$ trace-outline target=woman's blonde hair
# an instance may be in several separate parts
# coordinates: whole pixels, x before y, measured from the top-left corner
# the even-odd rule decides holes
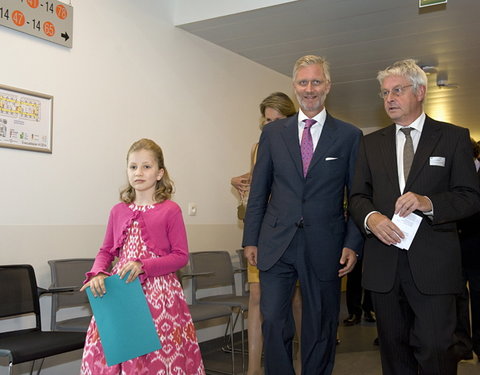
[[[272,108],[276,110],[284,116],[289,117],[297,113],[294,104],[290,98],[285,93],[281,92],[274,92],[264,99],[260,104],[260,111],[263,117],[265,117],[265,112],[266,108]]]
[[[153,155],[158,165],[159,169],[163,169],[164,173],[162,178],[158,181],[157,181],[153,198],[154,202],[160,203],[168,199],[170,199],[174,191],[174,187],[173,182],[170,178],[164,163],[164,159],[162,149],[152,140],[143,138],[133,143],[129,149],[127,155],[127,163],[131,153],[142,150],[150,151]],[[136,197],[134,188],[129,183],[120,193],[120,200],[126,203],[133,203]]]

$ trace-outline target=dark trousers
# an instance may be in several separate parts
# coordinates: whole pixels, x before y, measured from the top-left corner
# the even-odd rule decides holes
[[[316,375],[328,375],[332,373],[334,364],[340,297],[340,279],[332,281],[320,281],[310,267],[310,262],[305,257],[305,239],[303,229],[298,229],[296,234],[286,251],[275,265],[267,271],[260,271],[261,301],[260,305],[263,318],[264,353],[265,375],[295,375],[292,360],[292,342],[295,331],[291,303],[297,278],[299,280],[302,294],[302,322],[301,343],[302,373]]]
[[[457,373],[457,363],[453,348],[454,344],[454,334],[456,323],[456,316],[455,295],[428,295],[420,293],[416,287],[412,277],[406,251],[398,249],[399,255],[396,279],[392,290],[386,293],[372,292],[373,303],[377,318],[377,325],[380,343],[380,347],[383,375],[453,375]]]
[[[456,334],[459,341],[456,349],[460,357],[467,354],[473,350],[480,357],[480,269],[475,269],[463,268],[463,274],[465,286],[463,293],[457,296],[457,321]],[[470,326],[470,315],[471,317],[471,329]],[[468,281],[468,290],[466,285]]]
[[[362,258],[360,258],[352,271],[348,274],[347,278],[346,289],[346,301],[348,313],[351,315],[362,316],[362,310],[367,313],[373,311],[373,308],[370,291],[363,289],[361,284],[362,278]],[[363,303],[362,300],[362,294],[363,296]]]

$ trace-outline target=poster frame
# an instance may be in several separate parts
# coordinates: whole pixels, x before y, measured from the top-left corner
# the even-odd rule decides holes
[[[50,95],[0,84],[0,119],[1,121],[4,113],[3,93],[9,94],[13,97],[20,97],[29,99],[36,102],[40,102],[44,109],[41,114],[42,120],[37,124],[39,127],[39,133],[45,135],[45,146],[32,144],[28,145],[23,141],[19,141],[18,137],[8,136],[6,124],[4,122],[0,121],[0,147],[48,153],[52,153],[53,131],[53,101],[54,97]],[[10,119],[12,116],[8,116]]]

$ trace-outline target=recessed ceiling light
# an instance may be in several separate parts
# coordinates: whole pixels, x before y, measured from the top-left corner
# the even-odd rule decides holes
[[[437,67],[430,65],[423,65],[421,66],[420,66],[423,71],[428,75],[428,74],[432,74],[437,72]]]

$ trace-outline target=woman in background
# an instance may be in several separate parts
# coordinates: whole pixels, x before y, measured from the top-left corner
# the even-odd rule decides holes
[[[248,264],[249,301],[248,318],[248,351],[249,355],[248,364],[248,375],[256,375],[261,374],[261,361],[263,342],[261,327],[262,321],[260,309],[260,294],[259,271],[257,267]],[[260,110],[262,117],[261,128],[268,123],[294,115],[297,112],[291,99],[285,94],[281,92],[275,92],[270,95],[261,102],[260,106]],[[231,178],[231,183],[239,193],[241,201],[238,211],[238,215],[239,219],[243,220],[251,181],[251,175],[256,159],[258,143],[253,145],[251,153],[251,170],[243,175]],[[301,295],[298,283],[292,300],[292,304],[297,336],[300,340],[301,324]]]

